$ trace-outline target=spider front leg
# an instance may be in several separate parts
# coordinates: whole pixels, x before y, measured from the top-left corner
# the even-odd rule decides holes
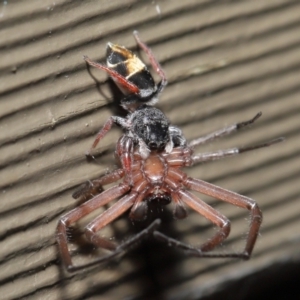
[[[101,207],[105,205],[111,201],[123,195],[131,189],[128,185],[120,184],[109,189],[103,192],[95,197],[69,212],[63,216],[61,218],[58,223],[57,228],[56,238],[61,256],[63,262],[68,271],[74,271],[81,268],[86,266],[74,266],[72,262],[71,256],[68,247],[68,243],[67,228],[72,224],[76,222],[96,209]],[[104,258],[101,260],[105,260],[105,256]]]
[[[111,116],[106,122],[97,134],[95,139],[89,151],[86,152],[86,155],[89,156],[91,155],[91,152],[98,144],[104,137],[108,132],[111,128],[114,123],[115,123],[120,126],[124,129],[128,129],[129,127],[129,126],[126,121],[126,120],[120,117],[115,116]]]
[[[133,156],[133,149],[134,145],[133,138],[125,134],[120,137],[117,143],[116,150],[117,157],[119,157],[122,167],[125,171],[126,177],[124,182],[131,184],[131,167]],[[86,154],[89,156],[93,148],[95,148],[100,141],[107,133],[111,128],[114,123],[125,129],[129,130],[131,126],[127,120],[116,116],[111,116],[107,121],[98,133],[91,148]]]

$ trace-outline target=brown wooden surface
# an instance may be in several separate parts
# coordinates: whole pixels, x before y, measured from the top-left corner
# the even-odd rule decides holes
[[[288,283],[293,274],[299,274],[300,221],[299,181],[300,167],[299,117],[300,107],[300,1],[213,1],[209,0],[139,1],[24,1],[0,2],[0,168],[1,190],[0,213],[0,299],[203,299],[209,296],[216,299],[245,299],[265,288],[269,291],[278,285]],[[120,132],[114,129],[97,150],[107,150],[103,156],[98,156],[99,164],[88,163],[84,155],[98,130],[109,116],[116,113],[106,80],[106,75],[96,70],[88,70],[82,59],[83,53],[96,60],[103,61],[108,40],[136,50],[132,32],[135,28],[139,30],[141,38],[149,44],[167,73],[169,84],[161,97],[159,106],[174,124],[178,125],[189,139],[233,123],[249,119],[262,110],[263,116],[251,128],[199,149],[201,151],[253,144],[281,136],[287,137],[284,143],[226,160],[195,166],[187,172],[191,175],[256,199],[264,213],[262,230],[252,258],[249,262],[187,258],[176,250],[154,242],[146,242],[116,263],[73,274],[66,274],[60,266],[54,235],[58,218],[77,204],[71,195],[79,184],[114,168],[113,147]],[[225,246],[236,251],[243,246],[248,222],[246,212],[226,204],[209,201],[232,220],[232,234]],[[176,237],[198,244],[205,234],[207,222],[194,212],[182,222],[170,221]],[[98,89],[91,74],[98,79]]]

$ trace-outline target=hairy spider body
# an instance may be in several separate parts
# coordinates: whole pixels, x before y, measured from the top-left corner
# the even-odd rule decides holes
[[[113,116],[109,118],[97,135],[91,148],[87,155],[89,155],[91,150],[96,147],[99,142],[107,133],[111,128],[114,123],[124,129],[125,135],[131,138],[134,146],[138,145],[140,155],[146,159],[152,150],[165,150],[170,153],[174,146],[182,146],[186,145],[186,141],[180,129],[174,126],[172,126],[164,114],[158,109],[154,107],[146,105],[141,105],[133,113],[128,114],[127,118],[122,118],[117,116]],[[127,150],[131,147],[128,138],[126,142],[117,145],[117,150],[129,153],[131,152]],[[131,162],[124,162],[123,165],[128,172],[129,170]],[[122,154],[118,155],[122,159]]]

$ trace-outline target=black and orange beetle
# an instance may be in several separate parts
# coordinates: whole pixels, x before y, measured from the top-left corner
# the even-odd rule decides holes
[[[161,81],[156,85],[154,80],[146,65],[131,51],[124,47],[109,42],[107,45],[106,56],[106,62],[107,66],[98,63],[91,60],[86,56],[83,57],[87,63],[92,66],[107,72],[125,96],[121,101],[122,107],[129,111],[133,111],[142,104],[153,105],[158,102],[158,96],[167,84],[166,76],[161,66],[154,56],[150,48],[144,43],[140,39],[136,30],[133,34],[137,43],[142,50],[144,50],[150,61],[153,68],[161,78]]]

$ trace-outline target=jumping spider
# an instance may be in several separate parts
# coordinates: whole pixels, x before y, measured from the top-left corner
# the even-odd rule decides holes
[[[84,58],[88,63],[109,73],[123,90],[128,92],[128,96],[122,100],[122,104],[129,112],[128,116],[124,118],[114,116],[110,117],[98,134],[91,148],[96,147],[99,142],[106,134],[114,123],[123,129],[124,133],[117,142],[115,154],[120,164],[120,168],[92,182],[90,189],[94,191],[99,187],[122,180],[119,184],[99,193],[83,204],[62,216],[58,224],[56,237],[62,259],[68,271],[72,272],[98,263],[107,261],[126,252],[130,246],[150,234],[169,245],[183,249],[188,255],[200,257],[230,257],[248,259],[252,253],[262,220],[262,214],[256,202],[252,199],[195,178],[189,177],[180,169],[194,164],[218,159],[274,144],[284,139],[280,138],[265,143],[243,148],[233,148],[214,152],[194,154],[194,147],[198,146],[222,136],[226,135],[254,123],[261,116],[261,112],[250,120],[232,125],[216,131],[187,143],[181,131],[176,127],[172,126],[166,117],[160,110],[149,105],[155,102],[158,94],[166,84],[164,73],[148,47],[140,41],[135,31],[135,37],[138,43],[146,52],[154,69],[162,76],[162,81],[156,88],[153,83],[152,77],[140,60],[124,47],[108,44],[108,67],[99,64]],[[156,201],[166,205],[173,201],[174,208],[173,213],[175,219],[182,219],[187,216],[186,205],[193,209],[217,226],[218,230],[213,237],[199,247],[186,244],[165,235],[157,230],[160,223],[159,219],[155,220],[151,225],[130,239],[119,245],[98,235],[97,232],[130,209],[129,219],[140,221],[146,217],[148,202]],[[230,233],[230,221],[222,214],[193,194],[189,190],[199,192],[250,211],[250,223],[245,248],[241,253],[214,253],[210,251],[223,242]],[[68,248],[68,238],[67,233],[68,227],[96,209],[102,207],[117,198],[121,198],[85,227],[85,236],[96,247],[107,249],[112,252],[88,264],[82,265],[74,265]],[[89,192],[89,188],[85,188],[72,195],[77,199]],[[143,76],[139,77],[139,73],[147,74],[144,86],[140,86]],[[136,73],[132,74],[137,65]],[[119,68],[121,63],[123,68]]]

